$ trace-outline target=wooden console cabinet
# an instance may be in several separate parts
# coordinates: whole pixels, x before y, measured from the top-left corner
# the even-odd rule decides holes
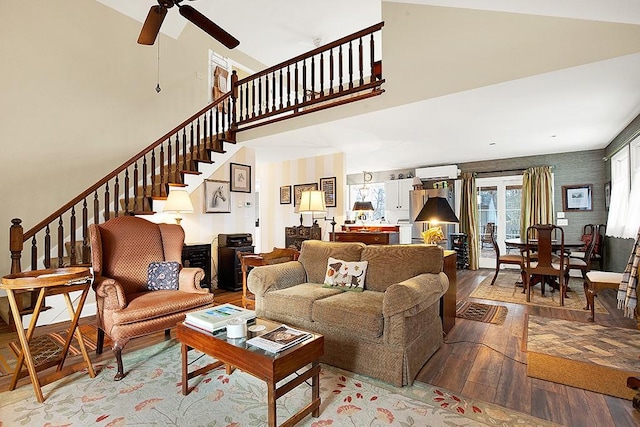
[[[285,227],[285,247],[300,250],[302,242],[306,240],[322,240],[322,229],[316,224],[309,226],[303,226]]]
[[[330,240],[341,242],[361,242],[367,244],[399,244],[399,232],[340,232],[330,233]]]
[[[448,334],[455,324],[456,312],[457,275],[457,255],[456,251],[450,250],[444,250],[444,261],[443,270],[449,280],[449,287],[445,295],[441,298],[440,307],[440,311],[443,324],[443,330],[445,334]]]

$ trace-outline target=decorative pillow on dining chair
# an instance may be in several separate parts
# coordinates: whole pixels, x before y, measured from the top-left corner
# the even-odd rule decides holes
[[[148,267],[148,275],[147,288],[150,290],[177,290],[179,282],[180,263],[173,261],[175,262],[151,262]]]

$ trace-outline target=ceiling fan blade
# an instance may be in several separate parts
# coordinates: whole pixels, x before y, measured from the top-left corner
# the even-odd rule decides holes
[[[180,14],[214,38],[230,49],[236,48],[239,44],[238,40],[209,19],[204,15],[189,5],[183,5],[185,6],[178,5],[179,7]]]
[[[157,5],[151,7],[142,28],[141,32],[137,41],[138,44],[149,45],[153,45],[157,36],[163,21],[167,13],[167,8]]]

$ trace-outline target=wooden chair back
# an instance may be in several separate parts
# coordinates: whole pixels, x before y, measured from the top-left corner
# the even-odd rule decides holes
[[[267,253],[257,253],[259,254],[238,252],[237,255],[241,264],[243,290],[242,299],[242,304],[244,308],[252,308],[255,304],[253,294],[248,290],[247,283],[247,276],[251,268],[261,266],[269,265],[298,260],[300,254],[298,250],[294,248],[278,248],[274,247],[272,251]]]

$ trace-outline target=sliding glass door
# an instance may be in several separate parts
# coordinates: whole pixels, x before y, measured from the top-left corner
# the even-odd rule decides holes
[[[520,215],[522,191],[522,176],[506,176],[508,177],[477,178],[476,182],[478,194],[479,236],[477,236],[480,246],[480,252],[479,267],[484,268],[495,268],[496,254],[491,243],[490,236],[493,229],[502,254],[507,253],[504,241],[509,238],[515,238],[520,237]]]

